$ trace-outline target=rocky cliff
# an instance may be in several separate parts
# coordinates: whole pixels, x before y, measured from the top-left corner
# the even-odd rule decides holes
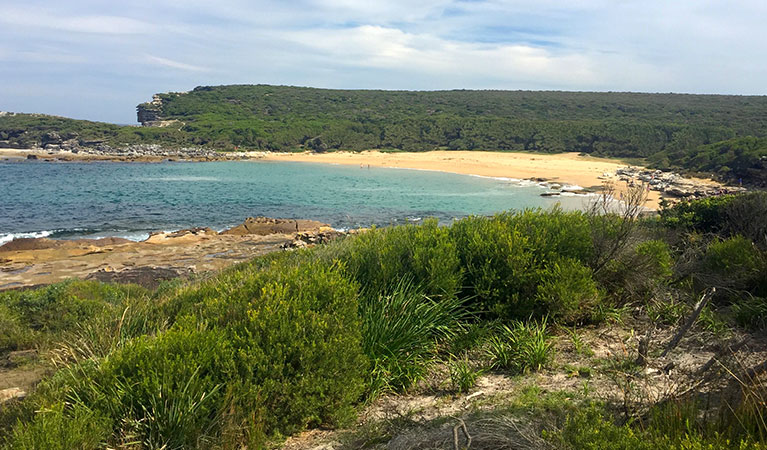
[[[144,126],[155,126],[156,123],[162,121],[162,98],[157,93],[153,97],[152,101],[140,104],[137,107],[137,120]]]

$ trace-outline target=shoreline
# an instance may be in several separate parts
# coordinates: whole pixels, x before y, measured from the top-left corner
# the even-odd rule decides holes
[[[257,151],[237,152],[219,152],[212,156],[142,155],[91,153],[83,150],[76,153],[69,151],[51,151],[43,149],[12,149],[0,148],[0,159],[19,161],[31,159],[43,162],[160,162],[167,161],[190,162],[233,161],[282,161],[348,165],[364,168],[391,168],[434,171],[481,177],[534,182],[555,191],[567,191],[568,186],[581,193],[599,192],[607,181],[613,184],[616,194],[621,195],[629,189],[630,181],[618,171],[626,168],[627,164],[621,161],[584,155],[574,152],[549,154],[541,153],[494,151],[437,150],[424,152],[391,152],[375,150],[356,152],[351,151],[286,153]],[[656,190],[649,190],[645,209],[659,210],[661,200],[676,198]],[[713,180],[685,177],[684,181],[692,186],[715,190],[723,186]],[[633,166],[644,171],[642,166]]]
[[[628,185],[620,180],[617,170],[626,167],[625,163],[607,159],[581,155],[575,152],[551,154],[515,152],[470,151],[391,152],[371,151],[361,152],[301,153],[271,153],[263,154],[257,159],[267,161],[288,161],[362,166],[360,168],[375,167],[433,171],[522,182],[529,181],[546,185],[550,188],[559,189],[570,187],[579,192],[599,192],[605,182],[612,182],[616,189],[616,193],[622,193],[628,189]],[[667,198],[657,191],[649,191],[645,208],[653,210],[659,209],[661,198]],[[705,185],[707,180],[693,180]]]
[[[0,291],[51,284],[73,278],[118,282],[131,282],[154,288],[160,281],[181,277],[195,276],[215,272],[229,266],[267,253],[325,242],[348,233],[335,230],[323,223],[311,220],[278,219],[259,217],[246,219],[243,223],[219,232],[207,227],[185,229],[172,232],[156,232],[140,242],[117,237],[83,238],[70,240],[41,237],[19,238],[0,245]]]

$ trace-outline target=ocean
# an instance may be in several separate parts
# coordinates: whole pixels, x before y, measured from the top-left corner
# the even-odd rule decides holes
[[[0,162],[0,245],[16,237],[34,237],[71,238],[117,236],[137,240],[145,239],[151,231],[167,231],[203,226],[219,230],[238,224],[250,216],[315,219],[341,229],[419,222],[428,217],[435,217],[445,222],[469,215],[487,215],[502,211],[537,207],[548,208],[558,203],[565,209],[581,209],[588,200],[582,196],[540,197],[547,188],[536,183],[511,179],[482,177],[420,170],[379,168],[292,162],[172,162],[150,163],[86,162],[53,163],[38,161]]]

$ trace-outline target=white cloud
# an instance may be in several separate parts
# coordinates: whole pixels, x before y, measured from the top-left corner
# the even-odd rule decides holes
[[[95,34],[138,34],[151,32],[155,27],[146,22],[127,17],[114,15],[101,15],[85,14],[75,15],[58,12],[53,12],[49,9],[35,8],[24,8],[0,7],[0,22],[10,26],[49,29],[69,32]]]
[[[206,72],[210,70],[210,69],[200,66],[184,63],[169,59],[151,55],[146,55],[146,59],[149,63],[161,66],[185,71],[198,72]]]
[[[417,72],[436,77],[459,78],[467,80],[492,80],[493,86],[504,85],[512,89],[516,83],[535,84],[549,88],[597,88],[603,83],[621,83],[626,75],[615,70],[610,63],[620,64],[623,70],[629,69],[637,75],[642,74],[649,78],[656,78],[655,70],[641,63],[623,60],[619,55],[602,55],[594,53],[571,51],[558,51],[522,44],[504,44],[470,43],[445,39],[425,34],[406,33],[398,29],[367,25],[348,29],[312,30],[282,34],[281,38],[298,43],[310,50],[306,53],[321,54],[327,64],[340,64],[348,68],[363,67],[409,73]],[[475,85],[471,87],[491,87]]]

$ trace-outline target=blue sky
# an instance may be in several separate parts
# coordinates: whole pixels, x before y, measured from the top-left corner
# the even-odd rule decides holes
[[[512,89],[767,94],[767,2],[761,0],[740,1],[674,0],[536,0],[390,0],[377,2],[356,0],[307,0],[285,1],[255,0],[169,0],[118,2],[108,0],[26,1],[0,0],[0,110],[44,113],[120,123],[135,123],[135,106],[158,92],[189,90],[199,85],[262,83],[336,88],[421,89]]]

